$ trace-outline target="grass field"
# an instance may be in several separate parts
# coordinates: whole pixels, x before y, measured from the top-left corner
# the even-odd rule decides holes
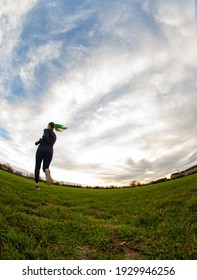
[[[174,259],[197,259],[196,235],[197,231],[197,174],[172,181],[148,186],[125,189],[86,189],[56,186],[48,186],[42,182],[40,191],[35,190],[33,181],[0,170],[0,259],[24,259],[60,259],[90,259],[94,260],[109,259]]]

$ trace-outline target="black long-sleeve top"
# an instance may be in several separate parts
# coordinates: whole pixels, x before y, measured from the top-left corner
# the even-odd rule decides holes
[[[39,148],[47,148],[52,150],[53,148],[54,143],[55,145],[56,139],[56,135],[52,129],[44,129],[44,132],[42,137],[39,141],[35,142],[35,145],[39,145]]]

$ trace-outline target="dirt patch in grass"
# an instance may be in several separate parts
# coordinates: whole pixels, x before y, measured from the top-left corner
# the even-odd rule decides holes
[[[115,239],[111,241],[113,244],[113,254],[123,254],[125,259],[137,259],[137,258],[140,254],[139,250],[135,248],[130,247],[128,243],[126,241],[122,241],[118,239]]]
[[[91,258],[91,254],[95,252],[95,251],[92,247],[88,246],[85,246],[80,248],[80,252],[79,259],[82,260],[90,260]]]

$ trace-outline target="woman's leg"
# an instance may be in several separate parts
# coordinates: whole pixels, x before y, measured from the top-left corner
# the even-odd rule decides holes
[[[35,183],[38,184],[39,182],[39,178],[41,165],[43,158],[43,154],[41,150],[40,152],[39,148],[36,153],[36,157],[35,172]]]
[[[52,160],[53,154],[52,152],[48,152],[45,156],[43,162],[43,171],[44,171],[46,176],[46,180],[47,184],[51,184],[53,183],[53,179],[51,177],[49,167]]]
[[[46,152],[43,160],[43,170],[45,174],[45,171],[47,168],[48,170],[53,157],[53,153],[51,152]]]

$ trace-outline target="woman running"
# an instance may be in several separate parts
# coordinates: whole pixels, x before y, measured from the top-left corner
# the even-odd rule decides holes
[[[39,145],[36,154],[35,175],[35,189],[39,190],[40,189],[39,184],[39,179],[41,164],[43,161],[43,170],[46,176],[46,180],[47,184],[52,184],[53,182],[52,178],[51,177],[49,167],[53,157],[53,145],[55,144],[56,140],[56,134],[54,133],[54,129],[57,131],[62,131],[68,128],[63,126],[64,125],[56,124],[54,122],[50,122],[48,125],[47,129],[44,129],[44,133],[42,137],[39,141],[35,142],[35,145]]]

